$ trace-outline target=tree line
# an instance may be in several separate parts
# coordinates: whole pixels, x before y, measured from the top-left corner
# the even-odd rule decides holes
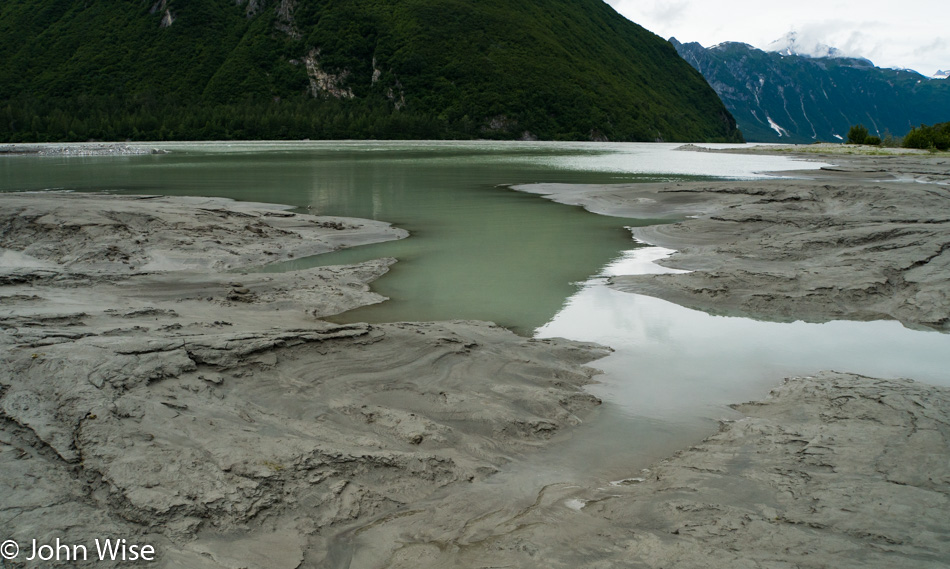
[[[265,103],[254,101],[221,105],[131,104],[121,100],[97,99],[82,103],[69,100],[7,101],[0,106],[0,142],[41,142],[208,140],[392,139],[472,138],[476,135],[474,124],[467,130],[464,122],[449,124],[429,114],[406,111],[395,112],[383,105],[352,104],[347,101],[273,101]]]
[[[950,122],[936,124],[931,126],[923,124],[918,127],[914,127],[903,137],[898,139],[886,132],[883,138],[869,134],[868,130],[863,124],[853,125],[848,131],[847,143],[852,144],[895,147],[900,146],[907,148],[930,150],[950,150]]]

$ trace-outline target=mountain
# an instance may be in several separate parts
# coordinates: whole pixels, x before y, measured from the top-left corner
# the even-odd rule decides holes
[[[0,4],[0,140],[347,138],[454,138],[610,140],[742,140],[732,117],[699,73],[681,60],[669,43],[620,16],[602,0],[478,0],[83,0],[3,0]]]
[[[943,70],[939,70],[930,78],[935,79],[945,79],[950,78],[950,70],[945,71]]]
[[[784,36],[766,46],[765,51],[774,52],[784,55],[796,55],[808,57],[845,57],[845,54],[837,48],[829,46],[823,43],[816,41],[803,40],[796,31],[791,31]]]
[[[788,50],[801,48],[786,42],[782,53],[760,50],[743,43],[724,43],[707,49],[697,43],[679,43],[674,37],[671,41],[683,58],[704,75],[736,119],[746,139],[750,141],[807,143],[819,140],[829,141],[844,140],[851,125],[864,124],[872,133],[883,137],[887,132],[900,136],[921,123],[933,124],[950,120],[950,82],[930,79],[912,71],[878,68],[866,59],[843,57],[816,57],[788,54]]]

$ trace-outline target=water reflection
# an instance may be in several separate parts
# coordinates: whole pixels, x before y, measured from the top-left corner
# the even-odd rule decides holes
[[[350,263],[388,256],[400,259],[389,274],[375,282],[372,288],[392,301],[340,315],[339,322],[473,319],[493,321],[526,335],[552,318],[575,289],[572,283],[586,279],[631,244],[623,225],[646,224],[652,221],[603,217],[509,190],[504,185],[539,183],[597,184],[681,179],[685,176],[755,177],[755,172],[819,166],[774,156],[722,155],[675,151],[676,145],[597,143],[423,142],[317,142],[155,143],[170,154],[120,157],[51,158],[0,156],[0,191],[54,188],[115,193],[216,196],[294,205],[302,212],[386,220],[412,232],[412,238],[400,242],[361,247],[313,259],[295,261],[271,270],[295,270],[317,265]]]
[[[726,411],[725,404],[761,397],[784,377],[810,375],[822,370],[836,370],[886,378],[902,377],[950,387],[950,335],[909,329],[894,321],[851,322],[835,321],[822,324],[763,322],[741,317],[716,316],[651,297],[617,291],[607,287],[604,276],[671,271],[652,262],[672,252],[656,247],[646,247],[626,252],[597,276],[587,281],[551,321],[536,331],[538,337],[564,337],[610,345],[616,352],[593,364],[606,373],[591,390],[633,416],[674,422],[694,417],[720,418]]]

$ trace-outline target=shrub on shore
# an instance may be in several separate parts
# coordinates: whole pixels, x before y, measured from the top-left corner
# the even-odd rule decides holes
[[[924,125],[912,128],[910,132],[903,138],[903,147],[908,148],[946,150],[950,149],[950,122],[936,124],[932,126]]]
[[[862,124],[850,126],[847,138],[847,144],[864,144],[866,139],[868,138],[868,129]]]
[[[847,141],[848,144],[868,145],[875,146],[880,146],[882,142],[881,137],[869,135],[868,129],[862,124],[854,125],[849,129]]]

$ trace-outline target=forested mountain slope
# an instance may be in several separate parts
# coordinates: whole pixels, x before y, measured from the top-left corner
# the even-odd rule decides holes
[[[669,43],[629,21],[600,0],[154,0],[3,0],[0,4],[0,140],[347,138],[442,138],[666,140],[741,140],[732,118],[703,78],[679,57]]]

